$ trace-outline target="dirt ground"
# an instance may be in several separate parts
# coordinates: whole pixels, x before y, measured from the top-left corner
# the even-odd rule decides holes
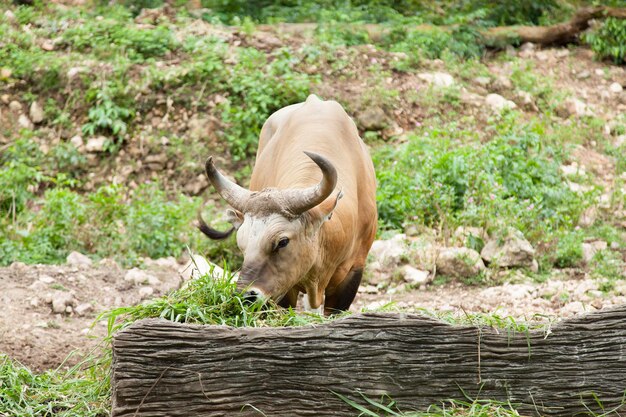
[[[99,314],[112,308],[137,304],[144,299],[158,296],[179,287],[182,281],[180,273],[183,266],[170,259],[150,262],[145,272],[151,277],[149,282],[139,284],[125,279],[127,272],[110,261],[90,266],[50,265],[25,265],[16,263],[6,268],[0,268],[0,297],[4,310],[0,320],[0,352],[38,371],[76,363],[82,355],[95,348],[106,334],[106,321],[94,322]],[[462,315],[469,313],[490,313],[530,320],[549,320],[626,303],[626,286],[616,288],[614,292],[607,294],[598,290],[599,282],[584,275],[574,276],[566,271],[543,283],[509,283],[493,287],[469,287],[457,282],[414,289],[401,282],[395,283],[382,292],[364,282],[351,309],[354,313],[364,308],[379,308],[391,302],[397,307],[406,310],[426,309],[432,311]],[[69,295],[72,308],[63,313],[54,313],[51,300]]]
[[[0,268],[0,298],[4,311],[0,319],[0,351],[28,366],[38,370],[54,368],[62,364],[71,352],[76,352],[65,364],[74,364],[83,355],[97,346],[106,334],[106,320],[95,322],[96,316],[112,308],[138,304],[143,299],[157,296],[178,287],[182,281],[178,272],[181,267],[174,262],[153,265],[145,271],[153,277],[150,283],[142,285],[124,279],[127,271],[121,269],[113,262],[106,262],[93,266],[48,265],[25,265],[17,262],[6,268]],[[55,299],[67,300],[72,312],[55,313],[51,301]]]

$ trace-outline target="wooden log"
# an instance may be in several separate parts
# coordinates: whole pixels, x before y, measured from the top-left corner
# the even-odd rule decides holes
[[[563,321],[553,327],[551,331],[505,332],[486,327],[454,326],[423,316],[404,314],[365,314],[352,316],[324,325],[287,328],[237,328],[180,324],[158,319],[140,321],[115,335],[113,345],[112,388],[112,416],[208,416],[255,415],[278,416],[355,416],[359,414],[332,392],[359,400],[356,390],[375,400],[386,394],[396,400],[401,411],[423,410],[430,405],[451,399],[481,398],[509,402],[520,412],[537,415],[571,416],[590,411],[601,413],[621,405],[626,391],[626,306]]]
[[[545,46],[550,45],[563,45],[575,41],[578,35],[588,28],[591,20],[612,17],[626,20],[626,8],[620,8],[601,6],[580,8],[569,21],[547,26],[507,26],[487,28],[479,30],[485,44],[490,46],[507,45],[505,44],[530,42]],[[261,31],[274,31],[291,34],[305,35],[311,33],[318,27],[318,23],[284,23],[273,25],[260,25],[256,28]],[[379,41],[391,31],[390,27],[378,24],[341,24],[354,30],[366,32],[373,41]],[[407,26],[408,30],[422,31],[443,30],[452,30],[460,25],[446,26],[418,25],[413,27]]]

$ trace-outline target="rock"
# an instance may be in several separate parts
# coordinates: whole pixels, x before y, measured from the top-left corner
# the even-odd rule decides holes
[[[72,294],[68,292],[56,291],[52,296],[52,310],[54,313],[61,314],[66,312],[67,307],[72,307],[74,303],[74,298]]]
[[[82,303],[75,307],[74,310],[78,316],[83,316],[93,311],[93,305],[89,303]]]
[[[589,106],[582,101],[573,97],[566,100],[562,103],[555,109],[557,115],[564,118],[568,118],[573,116],[578,117],[588,116],[592,116],[593,112]]]
[[[83,138],[81,136],[77,135],[76,135],[72,137],[69,142],[77,149],[79,149],[83,148],[84,144]]]
[[[139,293],[141,300],[146,299],[150,297],[154,294],[154,290],[153,288],[148,286],[149,287],[142,287],[139,289]]]
[[[29,303],[31,307],[35,308],[39,306],[40,304],[40,300],[39,298],[35,296],[36,297],[31,298]]]
[[[205,139],[208,137],[214,126],[214,121],[210,118],[202,118],[195,115],[187,122],[188,133],[189,137],[194,140],[200,140]]]
[[[439,251],[439,255],[436,260],[437,271],[442,274],[447,276],[467,278],[474,276],[486,268],[481,258],[479,253],[472,249],[468,248],[452,248],[444,248]]]
[[[87,71],[87,69],[83,67],[71,67],[67,72],[67,77],[70,81],[77,77],[80,73],[88,72]]]
[[[387,117],[384,111],[381,107],[377,106],[368,106],[364,111],[358,112],[356,116],[358,124],[365,130],[374,131],[379,131],[385,129],[389,124]]]
[[[145,258],[143,262],[146,267],[153,268],[178,270],[180,265],[174,257],[170,256],[170,257],[161,258],[154,260],[149,258]]]
[[[575,301],[567,304],[561,309],[561,314],[564,316],[570,316],[584,313],[588,311],[583,303],[579,301]]]
[[[480,76],[473,79],[474,83],[484,87],[488,87],[491,83],[491,78],[483,76]]]
[[[536,46],[534,43],[530,42],[524,42],[520,47],[520,51],[525,52],[531,51],[535,51],[536,50]]]
[[[378,290],[376,286],[370,285],[368,285],[363,287],[363,286],[359,288],[359,292],[363,293],[372,294],[378,294],[379,291]]]
[[[421,73],[416,76],[422,80],[435,87],[452,87],[455,83],[454,78],[450,74],[441,72],[436,72],[432,73]]]
[[[37,101],[33,101],[30,107],[29,113],[30,115],[30,119],[31,119],[33,123],[38,124],[44,121],[45,117],[45,115],[43,109],[39,104]]]
[[[410,284],[415,285],[421,285],[429,283],[432,281],[432,277],[431,277],[429,272],[417,269],[409,265],[404,265],[402,269],[402,275],[405,281]]]
[[[575,76],[579,79],[586,79],[590,77],[591,77],[591,73],[587,70],[584,70],[582,71]]]
[[[560,166],[560,169],[564,176],[573,176],[578,175],[585,176],[586,174],[585,168],[583,166],[579,166],[578,163],[575,162],[569,165],[564,165]]]
[[[88,139],[85,149],[88,152],[103,152],[105,143],[107,140],[107,138],[103,136],[99,136],[97,137],[93,137]]]
[[[408,252],[408,248],[407,244],[406,235],[403,234],[399,234],[387,240],[378,240],[374,241],[370,250],[370,254],[377,260],[383,264],[392,266],[396,266],[400,264],[403,256]]]
[[[411,243],[411,252],[410,252],[413,264],[415,266],[419,269],[433,272],[436,267],[436,261],[439,249],[434,243],[431,237],[423,235],[415,239]]]
[[[127,271],[124,277],[124,280],[138,285],[148,283],[151,285],[156,285],[161,282],[153,275],[145,271],[138,268],[134,268]]]
[[[14,100],[9,103],[9,107],[10,111],[15,113],[23,111],[22,110],[22,104],[19,102]]]
[[[28,288],[32,290],[36,293],[40,293],[48,290],[48,285],[38,280],[32,283]]]
[[[513,109],[517,107],[515,103],[502,97],[500,94],[488,94],[485,98],[485,104],[495,111],[501,111],[504,109]]]
[[[608,249],[608,243],[604,241],[594,241],[592,242],[585,242],[582,244],[583,260],[586,264],[590,263],[597,252]]]
[[[184,189],[188,194],[193,195],[198,195],[208,187],[209,183],[207,178],[205,174],[199,174],[195,179],[185,184]]]
[[[616,82],[610,84],[609,89],[610,92],[616,94],[620,93],[624,90],[623,89],[622,85]]]
[[[41,48],[46,51],[52,51],[55,49],[55,45],[53,41],[51,40],[44,40],[41,45]]]
[[[152,154],[147,156],[144,161],[147,164],[156,163],[154,164],[164,165],[167,163],[168,159],[167,155],[164,153],[160,153],[156,154]]]
[[[523,108],[535,111],[539,110],[535,103],[532,94],[522,90],[517,90],[516,93],[518,100],[518,101]]]
[[[503,239],[497,238],[489,240],[481,252],[481,257],[486,261],[494,264],[500,267],[529,267],[534,268],[535,264],[534,259],[535,250],[519,230],[512,228],[508,228],[506,235]]]
[[[70,314],[74,311],[73,310],[72,306],[68,306],[70,305],[66,306],[65,313]]]
[[[68,255],[66,259],[66,263],[69,265],[76,266],[91,266],[92,264],[92,260],[88,257],[87,256],[75,251],[73,251]]]
[[[468,238],[474,237],[475,238],[479,238],[484,240],[489,238],[487,233],[484,229],[479,227],[458,226],[454,233],[454,237],[458,239],[462,244],[465,244]]]
[[[3,94],[1,95],[0,96],[0,102],[2,102],[4,104],[9,104],[10,102],[10,96],[7,94]]]
[[[18,123],[20,127],[27,129],[32,130],[34,129],[34,125],[31,121],[25,114],[21,114],[18,119]]]
[[[11,77],[12,74],[12,70],[8,68],[4,67],[0,69],[0,79],[5,80],[6,80]]]
[[[595,222],[598,216],[598,211],[596,207],[590,206],[582,213],[578,223],[579,226],[585,228],[591,227]]]
[[[620,147],[626,144],[626,134],[621,135],[617,136],[613,144],[616,147]]]
[[[476,106],[481,106],[484,102],[485,98],[482,96],[478,94],[463,90],[462,90],[459,98],[461,102],[471,105]]]
[[[11,22],[15,22],[16,20],[16,18],[14,14],[11,10],[7,10],[4,12],[4,16],[7,21]]]
[[[48,275],[41,275],[38,280],[41,282],[45,284],[51,284],[55,282],[56,280],[52,277]]]
[[[554,56],[559,59],[567,57],[570,55],[570,51],[567,49],[559,49],[554,52]]]
[[[503,75],[499,75],[493,82],[491,87],[497,91],[503,91],[510,90],[513,86],[511,80],[507,77]]]

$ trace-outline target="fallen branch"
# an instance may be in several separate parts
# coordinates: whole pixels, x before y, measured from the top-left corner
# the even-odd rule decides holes
[[[610,17],[626,19],[626,8],[617,8],[600,6],[579,9],[568,22],[547,26],[509,26],[488,28],[478,31],[483,36],[485,44],[492,46],[505,44],[530,42],[542,45],[562,45],[576,40],[577,36],[589,27],[591,20]],[[282,23],[274,25],[258,25],[257,30],[307,36],[314,32],[320,25],[316,23]],[[391,28],[387,26],[378,24],[345,24],[345,26],[357,31],[365,31],[373,41],[379,41],[391,32]],[[460,26],[445,26],[419,25],[406,28],[417,31],[451,30]]]

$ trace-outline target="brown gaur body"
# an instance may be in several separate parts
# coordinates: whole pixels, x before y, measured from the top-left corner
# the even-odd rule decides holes
[[[250,191],[223,182],[210,159],[207,163],[207,174],[220,193],[236,210],[230,213],[237,231],[237,241],[245,256],[238,286],[250,289],[255,296],[272,297],[284,306],[296,306],[298,292],[306,292],[309,306],[314,309],[324,305],[325,314],[349,309],[358,288],[368,252],[375,237],[377,222],[375,173],[369,153],[359,136],[355,124],[340,105],[333,101],[322,101],[312,94],[305,102],[283,108],[271,115],[262,128],[256,159],[250,182]]]

